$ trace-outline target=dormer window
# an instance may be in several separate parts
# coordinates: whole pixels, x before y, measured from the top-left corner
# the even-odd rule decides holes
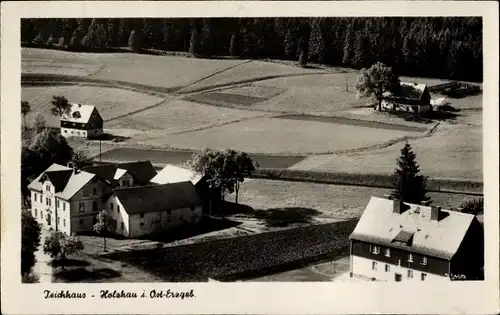
[[[408,256],[408,262],[413,262],[413,256],[414,255],[410,254]]]
[[[378,246],[373,246],[372,249],[372,253],[377,255],[380,254],[380,247]]]
[[[79,111],[76,111],[72,114],[73,118],[79,119],[77,118],[81,118],[81,115]]]
[[[46,189],[49,193],[50,191],[50,186],[48,183],[46,186]]]
[[[422,261],[421,264],[423,265],[427,265],[427,257],[422,257]]]
[[[386,248],[388,249],[385,249],[385,255],[386,257],[390,257],[391,256],[390,253],[390,249]]]

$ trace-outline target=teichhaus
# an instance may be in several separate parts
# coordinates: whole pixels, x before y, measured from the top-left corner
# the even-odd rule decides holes
[[[383,109],[388,110],[422,113],[427,112],[432,110],[430,93],[427,85],[423,84],[400,82],[401,89],[399,93],[395,94],[388,92],[384,93],[381,105]]]
[[[90,138],[102,135],[103,133],[103,120],[96,107],[91,105],[71,104],[71,105],[67,112],[62,116],[60,120],[61,134],[65,137],[81,137]]]
[[[114,232],[126,236],[139,236],[175,227],[199,222],[201,218],[201,201],[193,184],[189,181],[162,185],[154,185],[149,182],[157,174],[150,162],[139,162],[93,166],[82,169],[53,164],[28,185],[31,195],[31,206],[32,214],[44,228],[51,228],[68,234],[91,231],[96,221],[96,216],[100,210],[107,210],[112,219],[111,224]]]
[[[482,270],[484,263],[484,235],[482,226],[474,215],[467,214],[454,211],[443,210],[439,207],[409,204],[396,200],[372,197],[350,238],[351,276],[358,276],[385,281],[416,281],[461,279],[476,280],[482,278]]]

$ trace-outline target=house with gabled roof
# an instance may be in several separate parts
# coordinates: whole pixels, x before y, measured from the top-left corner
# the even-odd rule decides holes
[[[80,170],[73,165],[66,166],[54,164],[48,168],[28,185],[31,196],[31,210],[32,214],[42,226],[47,229],[53,229],[68,234],[92,230],[96,215],[102,207],[102,197],[110,193],[113,188],[107,183],[94,174]]]
[[[61,134],[65,137],[82,137],[90,139],[90,138],[97,137],[103,134],[103,120],[96,107],[92,105],[71,104],[67,112],[63,114],[60,120]]]
[[[389,110],[420,113],[432,111],[431,98],[429,90],[426,84],[400,82],[400,89],[397,93],[389,92],[385,92],[383,95],[381,106],[383,110]]]
[[[192,182],[187,181],[156,185],[129,187],[122,187],[114,189],[105,200],[109,214],[112,219],[112,231],[127,237],[137,237],[160,232],[184,226],[185,227],[193,226],[201,221],[202,217],[202,200],[199,195]]]
[[[391,281],[446,281],[459,279],[476,280],[482,279],[484,262],[484,232],[482,226],[474,215],[448,210],[444,210],[437,206],[425,206],[406,203],[402,201],[376,197],[372,197],[365,209],[356,227],[350,236],[350,268],[351,276],[359,276],[374,280]]]

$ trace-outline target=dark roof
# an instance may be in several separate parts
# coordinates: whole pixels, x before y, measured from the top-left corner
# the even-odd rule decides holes
[[[134,214],[148,212],[154,212],[166,210],[170,210],[188,207],[202,205],[201,200],[194,185],[189,181],[185,182],[181,182],[161,185],[141,186],[114,189],[114,193],[121,203],[128,214]]]
[[[428,87],[424,84],[410,83],[405,82],[401,82],[400,86],[400,90],[396,93],[388,92],[384,93],[384,97],[391,99],[410,100],[421,100],[425,91]]]
[[[92,166],[89,166],[82,168],[86,171],[94,174],[101,178],[101,179],[109,181],[111,184],[114,180],[114,177],[116,173],[117,169],[124,169],[134,177],[135,181],[139,184],[146,185],[157,173],[154,167],[150,161],[139,161],[135,162],[116,164],[108,164]]]
[[[40,180],[42,182],[47,178],[48,178],[55,188],[55,193],[63,191],[71,176],[73,172],[72,170],[59,170],[57,171],[49,171],[44,173]]]

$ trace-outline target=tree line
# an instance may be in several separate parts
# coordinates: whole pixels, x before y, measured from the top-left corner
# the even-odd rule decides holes
[[[24,46],[50,47],[80,51],[100,51],[112,48],[127,47],[135,51],[152,49],[190,53],[195,56],[231,56],[237,58],[265,58],[297,60],[303,65],[313,63],[359,68],[368,67],[378,61],[389,65],[400,75],[444,78],[482,82],[482,19],[477,17],[344,17],[322,18],[198,18],[194,19],[180,18],[48,19],[22,19],[21,38]]]

